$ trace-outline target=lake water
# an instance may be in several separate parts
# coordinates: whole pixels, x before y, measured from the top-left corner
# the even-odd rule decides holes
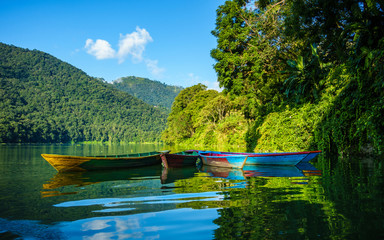
[[[115,154],[161,150],[165,147],[153,145],[109,145],[88,144],[84,145],[0,145],[0,239],[384,239],[384,188],[383,165],[376,159],[331,161],[320,156],[309,166],[278,168],[259,167],[242,171],[233,171],[205,167],[200,169],[193,167],[165,170],[160,166],[97,172],[73,173],[58,173],[39,154],[46,153],[77,155]]]

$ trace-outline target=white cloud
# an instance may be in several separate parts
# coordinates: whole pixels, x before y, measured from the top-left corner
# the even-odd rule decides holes
[[[118,59],[119,64],[123,63],[128,57],[131,57],[133,63],[139,63],[144,61],[146,65],[147,69],[154,77],[161,78],[163,73],[165,72],[165,69],[158,66],[158,60],[153,60],[144,58],[143,54],[145,50],[146,46],[149,42],[154,42],[148,31],[144,28],[136,27],[136,31],[124,35],[120,33],[120,39],[118,45],[118,49],[114,50],[109,42],[98,38],[95,43],[91,38],[86,40],[85,48],[88,54],[95,56],[97,60],[108,59],[112,59],[110,58]]]
[[[154,60],[146,59],[145,61],[147,68],[154,77],[161,78],[163,73],[164,71],[165,73],[165,69],[158,66],[158,60]]]
[[[87,53],[88,53],[96,57],[96,59],[103,59],[114,58],[116,54],[114,49],[112,49],[111,45],[106,41],[105,40],[97,39],[95,43],[92,39],[87,39],[86,42],[85,48],[87,49]]]
[[[107,40],[97,39],[95,43],[91,38],[86,40],[85,48],[87,49],[87,53],[96,57],[96,59],[102,60],[103,59],[114,58],[118,59],[119,63],[124,62],[127,57],[131,56],[133,61],[136,63],[143,61],[143,53],[147,44],[148,43],[154,41],[146,29],[141,29],[140,27],[136,27],[136,31],[125,35],[120,34],[120,38],[117,51],[112,48],[110,43]]]
[[[127,56],[131,55],[133,60],[141,62],[143,60],[143,56],[142,56],[145,49],[145,47],[148,42],[152,42],[153,40],[149,33],[144,29],[140,29],[139,27],[136,27],[136,32],[124,35],[120,34],[119,49],[117,55],[118,58],[120,63],[124,61]]]

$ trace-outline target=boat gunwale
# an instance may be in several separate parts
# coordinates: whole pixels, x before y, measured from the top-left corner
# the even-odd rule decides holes
[[[163,154],[166,156],[182,156],[193,157],[197,157],[201,156],[197,153],[197,155],[193,155],[194,152],[184,151],[180,152],[174,153],[160,153]],[[181,154],[183,153],[193,153],[191,154]]]
[[[45,160],[46,158],[44,157],[53,158],[59,158],[88,160],[123,160],[128,159],[126,160],[133,159],[140,159],[147,158],[151,157],[158,156],[162,153],[158,152],[148,152],[154,154],[148,155],[139,156],[139,154],[138,154],[135,156],[128,156],[131,154],[123,155],[107,155],[103,157],[104,156],[77,156],[69,155],[51,154],[41,154],[41,155]]]
[[[206,165],[219,167],[230,168],[237,168],[241,169],[244,167],[249,156],[248,155],[232,154],[219,154],[222,156],[214,156],[204,155],[207,154],[216,154],[212,151],[199,151],[199,155],[201,158],[241,158],[243,157],[244,159],[241,165],[240,166],[236,166],[236,164],[229,163],[229,160],[228,163],[232,166],[221,166],[206,164]],[[204,165],[204,160],[203,163]],[[209,159],[205,159],[207,160]]]
[[[249,157],[258,157],[277,156],[281,156],[298,155],[302,155],[314,153],[321,153],[320,149],[319,151],[311,151],[295,152],[291,152],[273,153],[267,153],[263,154],[259,153],[246,153],[249,154]]]
[[[222,153],[211,151],[204,152],[200,151],[199,153],[199,157],[201,154],[201,156],[208,157],[218,158],[223,157],[249,157],[249,155],[245,154],[236,154],[226,153]],[[208,154],[221,154],[219,155],[215,155],[213,156],[209,155],[205,155]]]
[[[300,155],[311,154],[315,153],[319,153],[323,152],[320,150],[316,150],[318,151],[311,151],[293,152],[284,152],[278,153],[280,152],[268,153],[260,153],[236,152],[229,152],[211,151],[214,153],[226,154],[235,155],[246,155],[250,157],[272,157],[281,156]]]

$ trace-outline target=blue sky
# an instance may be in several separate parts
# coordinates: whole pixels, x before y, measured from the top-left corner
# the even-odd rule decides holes
[[[188,87],[201,82],[212,89],[218,89],[217,77],[213,67],[215,61],[210,56],[210,51],[216,47],[216,38],[210,34],[215,27],[216,11],[226,0],[191,0],[187,1],[175,0],[106,0],[0,0],[0,42],[24,48],[42,50],[84,71],[90,76],[103,78],[109,82],[118,78],[128,76],[138,76],[160,81],[167,84]]]

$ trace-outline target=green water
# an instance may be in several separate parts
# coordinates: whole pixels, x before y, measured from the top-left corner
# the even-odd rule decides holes
[[[153,145],[113,145],[87,144],[85,145],[0,145],[0,239],[384,239],[384,188],[383,167],[378,159],[347,159],[336,161],[318,157],[309,168],[257,168],[244,171],[193,167],[166,170],[159,166],[96,172],[76,173],[58,173],[39,154],[50,153],[77,155],[116,154],[163,150],[165,146]]]

